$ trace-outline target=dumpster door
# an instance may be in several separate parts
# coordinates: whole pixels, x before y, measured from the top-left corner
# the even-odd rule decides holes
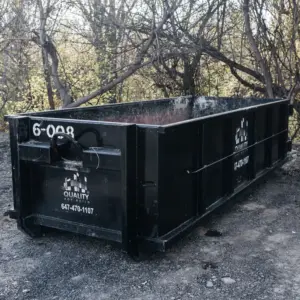
[[[9,119],[10,129],[14,194],[14,204],[18,219],[18,226],[32,236],[39,236],[45,227],[50,227],[113,241],[121,244],[128,252],[134,251],[136,236],[136,214],[136,126],[132,124],[114,123],[34,117],[13,117]]]

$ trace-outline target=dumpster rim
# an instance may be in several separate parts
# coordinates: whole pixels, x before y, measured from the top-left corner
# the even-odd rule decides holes
[[[257,104],[223,112],[199,117],[162,125],[158,124],[138,123],[117,122],[88,120],[88,119],[63,118],[55,117],[44,117],[44,114],[51,113],[57,114],[61,111],[65,112],[69,112],[77,110],[91,110],[96,108],[107,107],[120,107],[128,105],[140,104],[147,103],[153,103],[161,101],[167,101],[171,99],[194,97],[192,96],[177,96],[179,97],[167,98],[162,98],[150,100],[144,100],[111,104],[98,105],[89,107],[80,107],[64,108],[53,110],[46,110],[39,112],[29,112],[17,114],[12,114],[4,115],[4,120],[6,121],[10,119],[17,118],[26,117],[33,118],[35,117],[53,121],[56,120],[60,121],[61,120],[76,121],[76,122],[80,121],[84,123],[110,125],[114,125],[118,126],[123,125],[134,125],[146,127],[159,128],[166,128],[179,125],[188,123],[192,121],[197,121],[209,119],[229,114],[248,110],[251,111],[260,107],[281,103],[290,102],[290,100],[286,98],[273,99],[269,98],[254,98],[256,99],[269,101],[271,102]],[[240,98],[228,97],[224,97],[202,96],[210,100],[216,100],[229,99],[237,101],[255,99],[250,97]]]
[[[236,109],[227,111],[225,112],[218,113],[205,116],[197,117],[199,118],[194,118],[178,122],[170,123],[165,125],[161,125],[159,126],[165,129],[176,126],[189,123],[192,121],[203,121],[216,118],[230,115],[236,113],[240,113],[245,111],[249,111],[250,112],[257,109],[262,107],[266,107],[272,105],[282,104],[283,103],[290,102],[290,100],[286,99],[278,99],[271,102],[264,103]]]
[[[30,117],[37,116],[43,116],[44,114],[51,113],[57,114],[59,111],[70,112],[68,111],[85,110],[92,110],[96,108],[107,107],[120,107],[128,105],[140,104],[141,105],[145,103],[150,103],[154,102],[167,101],[171,99],[182,98],[188,98],[193,96],[191,95],[187,95],[189,96],[183,96],[164,98],[159,98],[151,100],[144,100],[130,101],[118,103],[109,103],[101,105],[97,105],[85,107],[79,106],[80,107],[62,108],[51,110],[51,109],[35,112],[36,111],[27,112],[16,114],[10,114],[4,115],[4,119],[11,117],[26,116]],[[70,120],[78,120],[76,119],[67,119]],[[217,99],[221,99],[223,98],[221,97]],[[125,124],[125,121],[121,123]],[[149,125],[147,124],[141,124],[144,125]],[[117,123],[115,122],[110,122],[113,123]],[[61,118],[57,118],[55,119],[59,119]]]

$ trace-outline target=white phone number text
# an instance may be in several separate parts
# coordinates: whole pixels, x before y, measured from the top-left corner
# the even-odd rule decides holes
[[[61,205],[61,209],[65,210],[70,211],[70,210],[76,212],[81,212],[89,214],[93,214],[94,208],[88,207],[82,207],[77,205],[73,205],[67,204],[62,203]]]

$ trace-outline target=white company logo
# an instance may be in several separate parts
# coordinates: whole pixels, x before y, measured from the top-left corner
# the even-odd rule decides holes
[[[64,190],[63,194],[65,198],[65,200],[70,200],[68,201],[74,200],[77,202],[84,202],[88,200],[89,198],[89,191],[87,187],[87,178],[85,175],[81,181],[80,176],[78,172],[75,174],[73,174],[73,178],[71,177],[66,177],[63,186],[63,190]]]
[[[238,151],[243,149],[247,147],[248,145],[248,121],[245,121],[245,120],[243,117],[241,121],[240,127],[236,128],[235,139],[235,151]]]
[[[236,128],[235,139],[235,151],[238,152],[244,149],[246,150],[248,146],[248,121],[243,118],[241,120],[240,127]],[[244,150],[237,156],[243,156],[243,154],[247,156],[242,158],[234,163],[234,170],[236,170],[242,167],[247,164],[248,164],[249,160],[249,155],[248,157],[247,152],[244,154]]]

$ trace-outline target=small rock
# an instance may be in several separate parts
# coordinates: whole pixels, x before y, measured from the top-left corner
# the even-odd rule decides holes
[[[80,275],[75,276],[71,278],[71,280],[77,282],[83,279],[84,278],[84,274],[80,274]]]
[[[225,277],[221,278],[222,282],[226,284],[232,284],[236,282],[235,280],[229,277]]]
[[[202,266],[202,268],[206,270],[206,269],[211,268],[212,269],[216,269],[218,267],[217,264],[216,264],[212,262],[205,262]]]
[[[294,231],[291,232],[294,234],[296,234],[296,232]]]
[[[222,233],[216,230],[208,230],[205,234],[205,236],[214,237],[218,237],[222,236]]]
[[[206,286],[208,288],[212,288],[213,286],[213,282],[211,281],[207,281]]]
[[[29,289],[25,289],[21,292],[25,293],[29,293],[31,291]]]

